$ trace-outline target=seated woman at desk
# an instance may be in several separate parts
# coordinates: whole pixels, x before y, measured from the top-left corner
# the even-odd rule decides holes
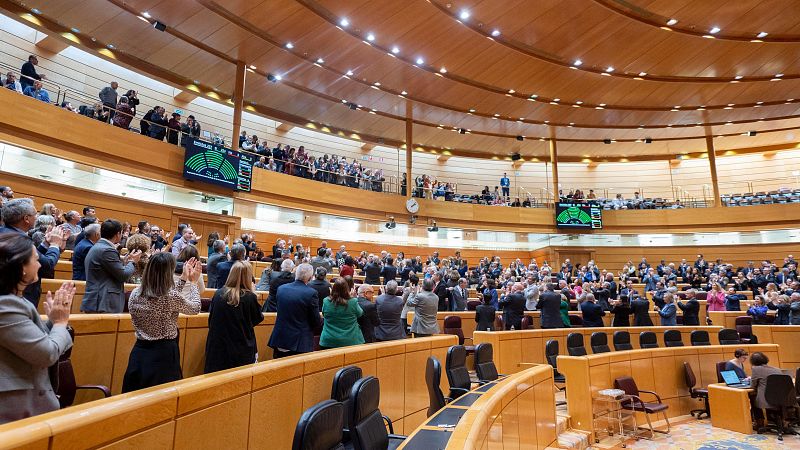
[[[759,428],[763,425],[764,418],[762,410],[770,407],[765,398],[766,384],[766,380],[769,375],[784,373],[779,369],[768,365],[769,360],[767,356],[760,352],[755,352],[750,358],[752,369],[751,387],[755,393],[755,398],[751,398],[751,402],[753,409],[753,415]]]
[[[748,358],[748,352],[742,348],[734,350],[734,358],[726,362],[724,370],[727,371],[734,371],[740,380],[744,380],[748,378],[744,369],[744,364]]]

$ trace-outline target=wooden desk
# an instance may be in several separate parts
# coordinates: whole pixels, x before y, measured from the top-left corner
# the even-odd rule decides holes
[[[733,388],[720,383],[708,384],[709,400],[709,405],[711,413],[711,422],[713,427],[721,428],[745,434],[753,434],[753,427],[749,396],[753,389],[747,389]]]

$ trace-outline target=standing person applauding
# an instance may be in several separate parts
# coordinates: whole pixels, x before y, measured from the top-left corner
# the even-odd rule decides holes
[[[177,283],[173,279],[176,263],[175,257],[171,253],[161,252],[154,254],[149,260],[143,273],[141,285],[134,289],[130,297],[128,304],[137,340],[130,354],[128,365],[123,381],[122,392],[128,392],[182,379],[178,341],[177,320],[179,313],[194,315],[200,313],[201,303],[197,283],[202,274],[201,262],[193,257],[185,262],[181,276]]]
[[[59,403],[48,375],[48,367],[56,363],[61,355],[73,345],[67,329],[67,325],[75,289],[71,282],[64,283],[55,294],[48,293],[44,307],[48,322],[43,321],[33,305],[22,296],[25,288],[38,280],[39,256],[30,238],[20,233],[0,234],[0,424],[60,409]]]

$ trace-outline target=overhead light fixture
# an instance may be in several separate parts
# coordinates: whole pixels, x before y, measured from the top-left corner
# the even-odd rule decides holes
[[[349,70],[346,72],[346,76],[352,76],[355,74],[351,71],[353,70]]]
[[[524,140],[524,136],[518,135],[517,137],[516,135],[516,140],[518,141],[522,141]]]
[[[458,131],[459,134],[466,134],[466,129],[463,128],[459,128]]]
[[[745,134],[748,136],[752,137],[757,135],[757,131],[749,131]]]
[[[439,229],[435,220],[432,220],[431,222],[431,226],[427,228],[428,232],[438,232],[439,230]]]
[[[350,24],[348,19],[346,18],[342,18],[339,23],[343,27],[348,27],[349,25]]]
[[[388,229],[393,229],[396,227],[396,223],[394,218],[392,215],[389,219],[389,221],[385,224],[385,228]]]
[[[514,94],[516,91],[514,89],[510,89],[508,92],[508,94]]]
[[[375,41],[375,35],[372,33],[368,33],[366,37],[367,40],[371,42]]]
[[[443,74],[446,73],[447,73],[447,69],[445,67],[441,67],[439,71],[439,72]]]
[[[500,114],[499,113],[495,113],[494,116],[495,117],[500,117]]]
[[[112,49],[116,48],[115,47],[113,44],[109,44],[108,43],[107,48]]]
[[[641,77],[643,77],[647,75],[647,72],[639,72],[638,76]]]
[[[155,21],[153,25],[154,29],[156,29],[162,32],[166,31],[167,25],[159,21]]]
[[[425,64],[424,63],[424,59],[422,57],[418,57],[416,60],[416,64],[419,65]]]
[[[251,70],[255,70],[258,68],[254,65],[250,65],[249,67]]]
[[[141,13],[141,15],[148,19],[152,17],[150,13],[146,11],[145,11]]]
[[[780,78],[784,76],[784,74],[783,73],[779,73],[775,75],[775,78]]]
[[[606,139],[603,140],[603,143],[607,145],[611,144],[611,139],[606,138]]]
[[[324,63],[324,59],[320,57],[316,61],[317,64],[322,64]]]
[[[393,46],[391,50],[392,53],[394,54],[398,54],[400,51],[398,47],[397,46]]]
[[[408,95],[407,91],[403,90],[401,93],[401,95]]]
[[[491,36],[496,37],[497,37],[502,33],[499,30],[495,29],[491,32]]]
[[[714,26],[709,31],[709,33],[713,35],[713,34],[717,34],[717,33],[722,30],[718,27]]]
[[[607,73],[610,73],[614,71],[615,69],[612,67],[610,66],[605,69],[606,74]]]
[[[743,76],[742,75],[738,75],[734,77],[735,80],[739,80],[743,78]]]
[[[768,36],[769,33],[765,32],[761,31],[763,32],[758,33],[756,37],[760,39],[765,37]]]
[[[372,84],[374,84],[374,86],[381,86],[381,83],[380,82],[376,82]]]
[[[644,141],[645,144],[648,144],[652,143],[652,138],[648,137],[646,137]]]
[[[666,22],[668,26],[673,26],[678,23],[678,20],[673,18],[671,18]]]
[[[459,18],[462,20],[467,20],[470,16],[470,12],[467,10],[462,10],[459,14]]]
[[[73,28],[72,26],[71,31],[76,34],[80,33],[80,30],[74,27]]]
[[[288,41],[285,45],[286,48],[289,49],[293,49],[294,47],[293,43],[289,42]]]
[[[347,104],[348,108],[352,110],[355,110],[359,107],[356,104],[351,102]]]
[[[574,61],[573,65],[577,67],[581,65],[582,65],[582,60],[578,59]]]
[[[575,102],[576,105],[580,105],[583,104],[583,101],[579,100]]]
[[[279,77],[273,74],[269,73],[267,75],[267,80],[274,83],[278,81],[279,81]]]
[[[472,113],[476,112],[476,110],[471,108],[470,110],[469,108],[469,112]]]

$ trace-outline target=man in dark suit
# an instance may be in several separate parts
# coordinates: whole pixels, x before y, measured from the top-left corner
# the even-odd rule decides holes
[[[446,283],[442,281],[442,277],[440,272],[436,272],[433,276],[434,288],[433,293],[437,295],[438,299],[438,311],[448,311],[449,292],[447,288]]]
[[[386,257],[385,264],[381,270],[380,274],[383,279],[383,285],[386,285],[390,281],[396,279],[397,273],[397,268],[393,264],[394,261],[392,257]]]
[[[468,291],[467,280],[464,278],[459,278],[457,286],[450,289],[450,311],[465,311],[467,307],[468,295]]]
[[[631,308],[633,312],[634,316],[634,326],[653,326],[653,323],[651,319],[649,314],[650,308],[650,302],[645,298],[637,297],[631,301]]]
[[[536,308],[542,311],[541,314],[541,325],[543,329],[552,328],[561,328],[565,326],[560,313],[561,299],[561,295],[555,291],[555,286],[551,283],[546,284],[546,291],[540,295]]]
[[[399,283],[401,284],[405,283],[408,279],[410,274],[414,272],[410,258],[405,261],[405,264],[400,272],[400,279]]]
[[[596,304],[594,295],[590,293],[585,295],[584,302],[579,305],[582,314],[584,327],[603,327],[604,325],[602,318],[605,314],[603,308]]]
[[[40,266],[37,281],[27,286],[23,293],[23,297],[38,307],[41,290],[41,278],[54,278],[56,264],[69,236],[69,232],[60,227],[56,227],[46,236],[44,241],[37,248]],[[32,200],[28,198],[21,198],[8,201],[2,206],[2,218],[5,226],[0,227],[0,233],[18,233],[27,235],[27,231],[32,228],[35,222],[37,211]]]
[[[501,307],[502,306],[505,325],[505,329],[509,331],[512,327],[516,330],[520,330],[522,328],[521,321],[524,314],[526,301],[523,293],[524,289],[524,285],[521,283],[516,283],[511,287],[511,292],[498,302]]]
[[[230,250],[230,260],[225,260],[216,264],[216,270],[215,285],[209,284],[209,288],[213,288],[218,289],[224,287],[226,283],[232,267],[236,261],[244,261],[246,258],[246,249],[244,245],[240,244],[234,244]],[[270,295],[273,295],[272,291],[270,291]]]
[[[371,343],[375,342],[375,327],[379,326],[380,322],[376,305],[373,301],[374,291],[373,285],[365,284],[360,284],[358,291],[358,296],[357,300],[359,305],[364,312],[358,319],[359,326],[363,335],[365,343]]]
[[[281,271],[276,273],[274,271],[271,275],[268,300],[264,306],[264,312],[274,312],[278,311],[278,300],[277,293],[279,288],[284,285],[296,282],[296,274],[291,273],[295,267],[294,262],[290,259],[284,259],[281,264]],[[311,272],[313,276],[313,267],[309,263],[309,267],[312,267]],[[309,276],[309,281],[311,277]],[[308,281],[306,280],[306,285]]]
[[[135,265],[139,260],[142,254],[141,250],[135,250],[121,259],[116,247],[122,236],[122,223],[110,218],[102,223],[100,232],[101,238],[89,251],[85,259],[86,279],[85,293],[82,301],[80,310],[85,313],[122,313],[125,305],[124,283],[131,277],[135,270]]]
[[[85,238],[78,243],[73,250],[72,262],[73,268],[73,274],[72,279],[84,281],[86,280],[85,259],[89,251],[92,247],[100,238],[100,224],[91,224],[84,229],[83,231]]]
[[[279,287],[276,294],[277,314],[275,325],[268,344],[274,351],[273,359],[314,351],[314,331],[322,326],[317,291],[307,285],[313,274],[313,266],[305,263],[298,266],[295,272],[295,282],[284,284]]]
[[[318,299],[321,301],[330,296],[331,288],[331,284],[326,280],[327,272],[326,267],[316,267],[314,273],[314,279],[308,283],[308,286],[316,290],[318,295]]]
[[[696,293],[694,289],[690,289],[686,291],[687,299],[685,303],[678,301],[676,306],[681,309],[683,313],[683,326],[700,326],[699,317],[699,313],[700,305],[698,301],[695,297]],[[659,305],[660,309],[664,307]]]
[[[404,305],[403,298],[396,294],[403,292],[398,287],[397,281],[389,281],[386,285],[385,292],[376,298],[376,308],[380,323],[375,330],[375,334],[376,340],[383,341],[402,339],[406,338],[406,331],[401,319],[401,315]]]
[[[367,264],[363,267],[363,273],[365,277],[364,282],[365,284],[376,285],[380,285],[381,283],[380,277],[381,273],[381,267],[377,259],[374,255],[369,255]]]

